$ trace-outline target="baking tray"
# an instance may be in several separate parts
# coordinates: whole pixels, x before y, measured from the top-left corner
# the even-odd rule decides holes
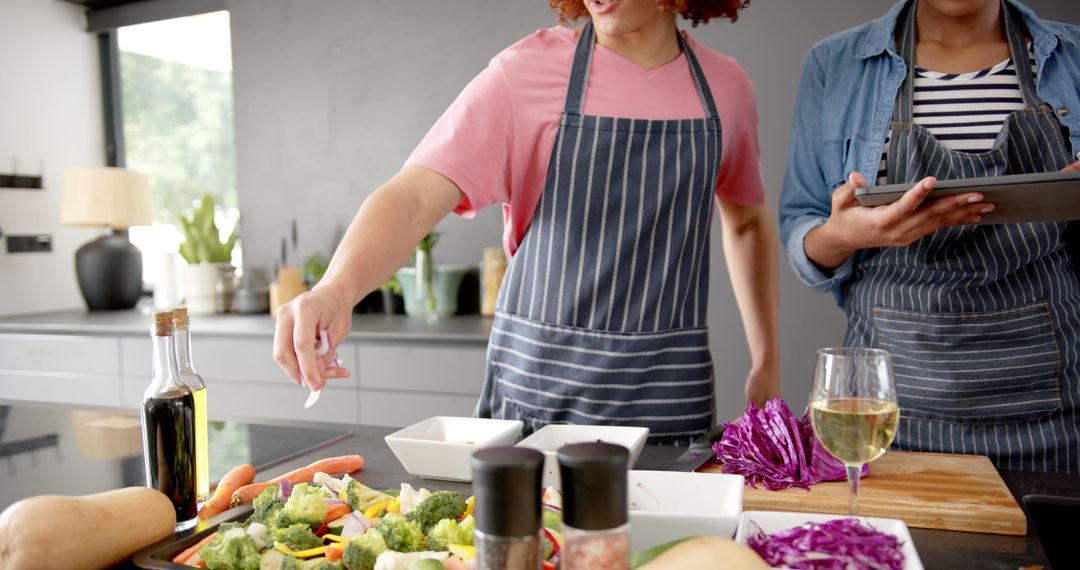
[[[245,521],[250,515],[253,509],[252,505],[248,503],[226,511],[206,521],[200,521],[194,528],[173,535],[144,548],[136,553],[132,559],[132,567],[149,570],[191,570],[191,566],[173,563],[172,559],[183,551],[217,530],[221,523]]]

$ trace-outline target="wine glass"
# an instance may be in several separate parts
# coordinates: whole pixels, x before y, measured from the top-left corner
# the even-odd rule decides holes
[[[815,434],[825,449],[845,464],[850,487],[849,502],[850,514],[857,515],[857,493],[862,466],[880,457],[891,446],[899,421],[899,411],[896,396],[891,355],[884,350],[869,348],[828,348],[819,350],[810,400],[812,425]]]

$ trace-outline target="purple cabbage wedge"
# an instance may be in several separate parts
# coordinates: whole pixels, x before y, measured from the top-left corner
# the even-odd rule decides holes
[[[771,491],[794,487],[808,489],[812,485],[822,481],[841,481],[846,479],[845,465],[826,451],[814,435],[808,413],[799,421],[781,398],[767,401],[763,409],[751,401],[742,416],[732,423],[726,423],[722,439],[713,446],[717,461],[723,464],[725,473],[744,475],[747,484],[756,488],[759,483]],[[864,465],[860,476],[868,475],[868,467]]]

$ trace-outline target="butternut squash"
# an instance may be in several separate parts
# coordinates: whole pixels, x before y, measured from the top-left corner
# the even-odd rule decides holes
[[[711,570],[717,568],[726,568],[734,570],[768,570],[769,566],[750,548],[727,538],[703,536],[688,539],[674,544],[652,559],[640,566],[638,570]]]
[[[46,570],[79,568],[88,570],[106,568],[125,560],[140,549],[172,534],[175,526],[175,511],[169,499],[157,490],[144,487],[131,487],[87,496],[38,496],[19,501],[0,513],[0,570],[18,570],[29,568]]]

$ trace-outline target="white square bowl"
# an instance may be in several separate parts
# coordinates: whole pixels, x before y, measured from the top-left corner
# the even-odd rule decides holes
[[[735,541],[745,545],[755,526],[767,534],[772,534],[799,526],[806,523],[822,523],[838,519],[851,518],[850,516],[840,515],[788,512],[746,511],[741,515]],[[903,521],[896,519],[869,517],[857,517],[864,523],[870,525],[879,531],[896,536],[902,543],[901,550],[904,556],[904,570],[923,570],[923,566],[914,545],[913,540],[907,527]]]
[[[631,544],[632,551],[637,552],[681,538],[700,536],[714,536],[730,538],[735,534],[742,511],[744,477],[739,475],[685,472],[655,471],[629,471],[628,491]]]
[[[601,441],[607,443],[617,444],[627,448],[630,452],[629,465],[631,469],[636,462],[644,446],[649,433],[648,428],[641,427],[557,424],[549,424],[538,430],[518,443],[517,446],[537,449],[545,454],[543,485],[561,489],[557,457],[557,452],[562,446],[570,444]]]
[[[463,482],[471,481],[471,456],[477,450],[484,447],[513,445],[519,437],[524,423],[517,420],[501,420],[481,418],[436,416],[414,424],[386,436],[385,441],[405,469],[411,474],[427,478]]]

